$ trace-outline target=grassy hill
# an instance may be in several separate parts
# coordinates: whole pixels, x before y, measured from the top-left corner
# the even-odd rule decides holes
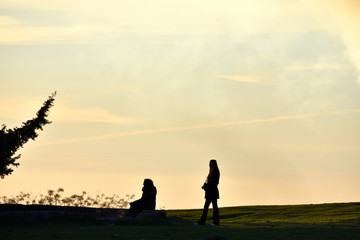
[[[335,203],[331,204],[298,205],[255,206],[233,207],[222,208],[220,212],[221,214],[221,224],[229,227],[260,226],[287,227],[292,225],[313,226],[319,225],[324,226],[335,226],[360,227],[360,203]],[[201,210],[174,210],[172,211],[168,211],[168,216],[176,216],[191,221],[196,221],[201,214]],[[210,211],[209,217],[210,219],[212,213]]]
[[[47,239],[143,239],[151,240],[162,239],[276,239],[360,239],[360,203],[337,203],[333,204],[297,205],[228,207],[220,209],[221,221],[221,226],[197,226],[193,224],[201,216],[201,209],[185,210],[167,210],[167,221],[151,222],[121,221],[117,223],[108,224],[89,222],[67,222],[63,221],[55,222],[21,223],[4,223],[0,224],[1,239],[32,239],[36,240]],[[211,221],[211,211],[209,211],[209,224]]]

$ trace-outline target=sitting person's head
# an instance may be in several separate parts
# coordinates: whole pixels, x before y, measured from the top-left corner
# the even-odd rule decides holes
[[[145,179],[143,184],[145,188],[146,187],[154,187],[153,181],[150,179]]]

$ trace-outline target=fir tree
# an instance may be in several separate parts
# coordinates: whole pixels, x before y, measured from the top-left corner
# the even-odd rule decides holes
[[[8,175],[10,175],[13,171],[12,167],[18,167],[20,164],[16,161],[20,158],[21,154],[14,156],[18,149],[24,145],[30,139],[34,140],[38,135],[36,130],[43,130],[43,126],[51,123],[47,118],[50,109],[53,105],[55,99],[56,93],[55,91],[44,103],[43,105],[37,113],[37,117],[27,121],[22,123],[24,124],[20,128],[16,127],[12,129],[8,129],[4,124],[0,130],[0,177],[3,178]]]

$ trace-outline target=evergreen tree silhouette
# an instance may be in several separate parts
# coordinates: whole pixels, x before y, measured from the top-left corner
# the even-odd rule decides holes
[[[22,123],[24,124],[20,128],[16,127],[12,129],[7,129],[7,127],[3,124],[0,130],[0,176],[2,179],[6,176],[11,174],[13,171],[12,167],[17,167],[20,165],[17,161],[21,156],[21,154],[14,156],[18,149],[24,145],[30,139],[34,140],[38,135],[35,130],[43,130],[43,126],[52,123],[46,119],[55,99],[56,91],[44,102],[44,104],[37,113],[37,117],[27,121]]]

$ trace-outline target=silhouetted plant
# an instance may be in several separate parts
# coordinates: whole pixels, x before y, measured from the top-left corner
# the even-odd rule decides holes
[[[135,195],[134,194],[125,196],[125,199],[120,197],[117,195],[108,196],[99,193],[94,197],[90,195],[85,191],[80,194],[74,194],[67,197],[62,196],[64,189],[59,187],[57,190],[48,190],[47,195],[41,194],[35,196],[31,195],[33,194],[20,192],[19,195],[10,198],[5,196],[0,197],[0,203],[7,204],[20,204],[33,205],[37,204],[42,205],[50,205],[67,206],[86,207],[109,208],[125,208],[129,206],[130,200],[134,199]]]
[[[55,99],[56,93],[55,91],[44,103],[43,105],[37,113],[37,117],[31,120],[24,122],[20,128],[16,127],[13,129],[7,129],[4,124],[0,130],[0,177],[3,178],[8,175],[10,175],[13,171],[12,167],[18,167],[19,165],[17,161],[21,155],[14,156],[18,149],[24,145],[29,139],[35,140],[38,135],[35,130],[43,130],[42,126],[52,123],[46,119],[48,115],[50,109],[53,105]]]

